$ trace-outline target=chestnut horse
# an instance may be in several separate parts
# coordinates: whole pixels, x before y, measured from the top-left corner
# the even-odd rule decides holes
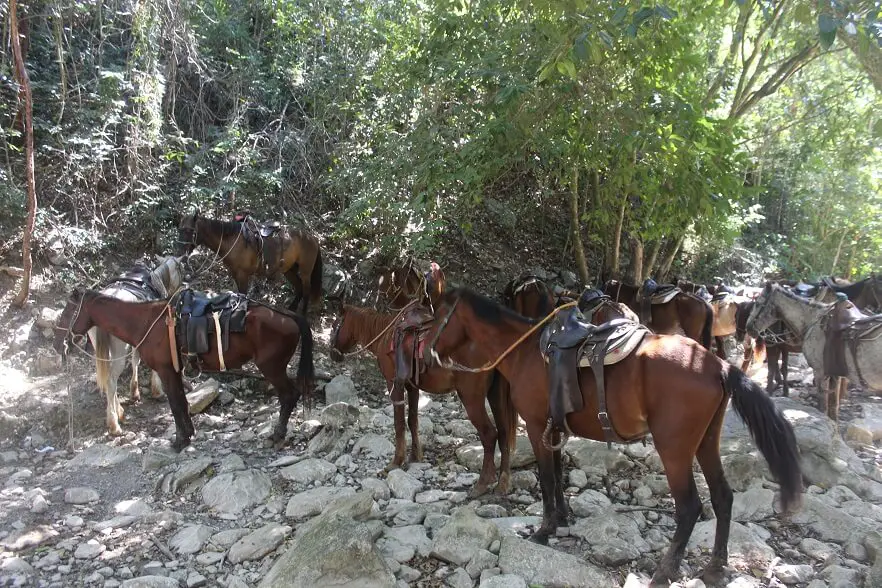
[[[664,304],[652,304],[651,309],[652,322],[648,326],[657,334],[682,334],[702,344],[705,348],[710,349],[714,317],[711,305],[699,296],[680,291],[671,301]],[[625,304],[640,316],[640,304],[638,300],[639,286],[624,284],[616,280],[608,280],[601,290],[616,301]]]
[[[443,273],[439,265],[434,262],[430,262],[428,270],[424,273],[419,269],[417,261],[409,256],[404,262],[390,269],[381,270],[377,283],[378,290],[387,302],[390,310],[399,310],[415,299],[421,305],[430,306],[440,295],[446,284]]]
[[[798,451],[792,427],[763,391],[742,372],[685,337],[647,334],[634,353],[617,364],[605,367],[608,411],[617,435],[624,439],[637,440],[651,434],[663,464],[675,503],[676,530],[671,544],[654,575],[653,584],[668,586],[667,581],[675,578],[688,541],[702,508],[691,468],[696,457],[707,481],[717,522],[713,552],[704,576],[709,582],[719,581],[726,563],[733,494],[724,476],[719,450],[720,433],[729,399],[747,426],[781,487],[781,504],[786,511],[799,502],[802,480]],[[535,323],[484,297],[462,288],[445,293],[436,310],[437,322],[432,332],[427,357],[436,364],[465,346],[476,346],[490,359],[503,356],[498,368],[510,383],[513,404],[524,421],[537,460],[544,510],[542,524],[532,538],[543,543],[562,525],[567,525],[568,510],[563,497],[563,480],[553,453],[542,441],[549,409],[549,392],[544,361],[539,351],[539,332],[529,334]],[[594,379],[588,370],[579,378],[585,409],[569,415],[566,423],[575,435],[597,440],[605,440],[598,413]]]
[[[197,246],[202,245],[214,252],[214,261],[221,261],[231,273],[239,293],[247,294],[252,276],[256,275],[271,278],[283,273],[293,287],[295,295],[289,308],[306,314],[309,303],[317,304],[321,301],[322,287],[322,261],[320,247],[316,236],[304,229],[283,226],[277,235],[264,239],[278,240],[278,259],[265,259],[266,243],[262,247],[251,237],[242,222],[217,220],[202,216],[197,211],[183,217],[179,226],[176,256],[189,255]]]
[[[397,316],[345,304],[333,328],[331,338],[332,357],[341,362],[343,358],[342,354],[352,352],[358,346],[368,345],[367,349],[375,356],[380,371],[385,379],[394,407],[395,439],[395,454],[387,469],[401,467],[405,460],[404,390],[407,392],[408,417],[407,421],[411,436],[411,460],[419,462],[423,460],[423,452],[418,430],[418,398],[420,389],[432,394],[444,394],[456,391],[464,406],[469,419],[476,429],[484,449],[484,459],[480,476],[470,493],[472,497],[483,495],[498,478],[494,458],[497,438],[500,446],[501,460],[500,473],[495,492],[503,495],[508,493],[510,482],[510,455],[514,448],[517,417],[506,390],[500,389],[495,372],[469,373],[457,372],[437,367],[428,367],[419,376],[419,384],[410,380],[396,386],[396,368],[393,349],[393,329],[388,327]],[[453,356],[467,362],[476,352],[471,346],[465,346]],[[485,408],[485,399],[489,400],[496,427],[490,421]]]
[[[540,318],[545,316],[553,310],[556,305],[556,298],[550,287],[538,277],[530,275],[523,275],[508,282],[503,290],[501,297],[503,304],[517,313],[530,318]]]
[[[179,349],[172,349],[165,319],[169,316],[175,299],[140,303],[126,302],[89,290],[84,292],[77,289],[72,293],[56,327],[55,349],[64,355],[70,338],[74,341],[95,326],[133,346],[140,353],[142,361],[160,376],[176,424],[176,435],[171,447],[178,452],[188,445],[195,431],[189,413],[188,403],[183,391],[182,374],[175,367],[172,356]],[[305,318],[249,300],[244,333],[229,333],[229,348],[224,352],[225,368],[235,369],[252,360],[260,371],[275,388],[280,399],[280,416],[271,438],[278,448],[284,443],[288,420],[302,394],[311,394],[314,370],[311,329]],[[210,350],[198,357],[205,371],[220,371],[216,340],[209,336]],[[287,366],[302,340],[296,387],[287,374]],[[184,353],[187,341],[178,341]]]

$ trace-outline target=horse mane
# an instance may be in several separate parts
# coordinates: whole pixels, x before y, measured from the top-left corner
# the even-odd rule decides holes
[[[203,216],[199,216],[196,222],[203,221],[212,230],[218,232],[223,236],[236,236],[241,232],[243,223],[234,221],[224,221]]]
[[[829,309],[836,303],[825,303],[806,298],[795,293],[777,284],[773,284],[775,287],[773,291],[778,292],[787,297],[795,301],[801,302],[810,307],[822,309]]]
[[[449,304],[453,304],[458,297],[460,301],[465,302],[470,305],[477,316],[493,324],[498,324],[506,320],[510,320],[518,323],[531,325],[536,323],[536,321],[523,316],[487,297],[483,295],[464,287],[455,288],[445,293],[442,299]]]
[[[374,337],[381,331],[388,326],[391,321],[395,318],[395,315],[379,312],[368,308],[349,305],[344,305],[344,313],[354,320],[351,327],[358,340],[363,343]],[[360,340],[364,335],[364,341]]]

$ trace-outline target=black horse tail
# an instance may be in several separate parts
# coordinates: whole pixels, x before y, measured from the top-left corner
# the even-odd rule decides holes
[[[736,412],[746,424],[755,442],[768,464],[770,469],[780,486],[782,506],[785,512],[799,505],[802,488],[802,477],[799,453],[793,429],[781,412],[765,392],[742,371],[726,363],[728,371],[723,374],[723,389],[732,397],[732,404]]]
[[[710,303],[696,296],[696,299],[701,300],[704,306],[705,312],[705,322],[702,330],[701,339],[701,344],[707,349],[711,349],[712,333],[714,317],[713,314],[713,309]]]
[[[298,381],[304,386],[302,393],[308,397],[312,391],[314,380],[314,365],[313,338],[310,326],[308,321],[303,315],[291,313],[289,315],[294,319],[300,332],[300,356],[297,374]]]
[[[310,279],[310,304],[318,304],[321,300],[322,293],[323,265],[321,254],[321,250],[318,250]]]

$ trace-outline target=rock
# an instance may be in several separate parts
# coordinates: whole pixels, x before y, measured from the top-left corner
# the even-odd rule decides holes
[[[587,474],[586,476],[585,472],[579,469],[574,469],[569,472],[569,481],[571,485],[580,489],[585,487],[588,483]]]
[[[577,496],[570,499],[570,506],[576,516],[581,517],[588,517],[601,512],[607,511],[611,505],[611,502],[605,494],[595,490],[587,489]]]
[[[211,458],[204,457],[186,461],[181,464],[175,472],[170,473],[163,477],[159,485],[161,489],[164,493],[171,493],[186,492],[200,483],[202,475],[212,464]]]
[[[851,423],[856,427],[858,427],[869,433],[873,440],[868,444],[872,445],[872,441],[876,441],[882,439],[882,406],[877,404],[861,403],[860,406],[863,412],[863,417],[855,420]]]
[[[430,554],[432,547],[432,541],[427,537],[425,529],[421,524],[397,527],[385,527],[383,537],[378,543],[381,555],[402,563],[409,562],[416,554],[425,557]]]
[[[94,539],[90,539],[88,542],[79,544],[74,552],[74,557],[78,559],[93,559],[105,551],[106,547]]]
[[[215,529],[205,525],[198,524],[186,526],[175,534],[169,541],[169,547],[180,554],[187,555],[196,553],[200,551],[202,547],[215,532]]]
[[[360,415],[358,408],[344,402],[334,403],[328,402],[326,407],[322,411],[319,417],[319,421],[324,427],[343,428],[350,428],[357,423]]]
[[[590,553],[591,557],[600,563],[609,566],[618,566],[634,560],[651,551],[649,544],[644,540],[638,523],[627,513],[616,513],[610,506],[605,510],[599,511],[587,519],[580,519],[570,527],[570,534],[583,539],[591,546]]]
[[[731,563],[733,557],[749,562],[755,562],[759,565],[767,565],[775,555],[774,550],[742,524],[733,521],[731,525],[728,547]],[[697,522],[687,546],[688,549],[702,549],[709,553],[713,546],[716,524],[716,520]]]
[[[25,560],[19,557],[10,557],[0,561],[0,575],[25,576],[32,576],[35,572],[34,568]]]
[[[398,584],[374,545],[375,537],[370,527],[362,522],[369,519],[374,502],[369,493],[362,492],[352,496],[341,498],[329,505],[325,512],[305,525],[292,544],[278,559],[259,584],[259,588],[274,588],[282,586],[293,588],[311,588],[317,586],[349,586],[363,588],[393,588]]]
[[[360,481],[362,489],[371,493],[374,500],[387,500],[391,497],[391,492],[387,484],[382,480],[375,478],[365,478]]]
[[[410,501],[392,498],[387,508],[387,516],[392,516],[393,524],[397,526],[404,526],[420,524],[426,519],[429,510],[423,505],[416,504]]]
[[[444,561],[458,565],[464,565],[468,563],[476,550],[488,548],[493,540],[499,538],[499,529],[492,523],[477,516],[472,508],[466,507],[461,507],[454,512],[447,524],[435,534],[431,555]]]
[[[55,326],[62,313],[62,310],[47,307],[43,307],[35,317],[34,324],[41,329],[53,329]]]
[[[400,469],[394,469],[388,473],[387,482],[391,492],[394,497],[413,501],[416,494],[423,489],[423,483],[408,473]]]
[[[210,480],[202,489],[202,502],[210,508],[222,513],[236,514],[240,513],[245,509],[262,502],[269,496],[272,488],[272,482],[266,474],[257,470],[251,469],[242,471],[221,474]]]
[[[276,523],[269,523],[237,541],[229,550],[227,558],[233,565],[244,561],[260,559],[277,548],[291,531],[291,527],[280,525]]]
[[[837,550],[832,546],[812,538],[803,538],[799,544],[799,549],[808,556],[818,561],[822,562],[826,561],[832,556],[836,554]]]
[[[564,447],[564,452],[571,456],[575,465],[587,473],[600,471],[602,475],[608,472],[620,472],[630,469],[634,464],[624,453],[615,446],[608,450],[606,443],[587,439],[573,439]]]
[[[100,499],[99,493],[94,489],[86,487],[76,487],[66,490],[64,498],[65,503],[78,505],[96,502]]]
[[[874,440],[874,436],[872,431],[854,422],[847,424],[846,432],[844,436],[846,440],[859,444],[868,445],[872,445]]]
[[[790,517],[795,524],[806,525],[815,532],[822,541],[830,541],[841,544],[851,539],[860,539],[872,530],[871,525],[864,521],[848,514],[843,510],[828,503],[821,495],[805,494],[803,498],[803,506]]]
[[[483,571],[495,567],[498,562],[498,556],[490,551],[481,549],[475,551],[471,559],[465,569],[472,579],[480,577]]]
[[[284,478],[300,484],[308,484],[314,482],[325,482],[338,472],[335,465],[323,459],[309,458],[293,465],[283,468],[280,472]]]
[[[461,464],[469,468],[471,471],[480,472],[483,463],[484,453],[483,446],[479,443],[462,446],[456,450],[457,461]],[[516,438],[516,444],[515,449],[511,456],[511,468],[520,468],[535,463],[535,458],[528,437],[520,435]],[[494,462],[499,466],[501,457],[498,448],[495,453]]]
[[[219,396],[219,384],[214,378],[209,378],[193,391],[187,394],[186,397],[189,407],[190,414],[199,414],[213,402]]]
[[[514,537],[503,536],[499,556],[499,566],[504,574],[510,574],[521,577],[529,584],[584,586],[609,586],[618,585],[605,572],[586,563],[578,557]]]
[[[249,534],[249,529],[241,528],[231,529],[219,532],[213,535],[210,540],[212,544],[222,549],[227,549],[229,548],[243,537]]]
[[[357,407],[343,402],[328,405],[322,412],[319,418],[322,428],[310,441],[307,447],[307,453],[311,455],[326,455],[329,461],[334,459],[346,450],[347,445],[354,433],[355,425],[358,421],[359,411]]]
[[[350,487],[318,487],[297,494],[291,497],[287,504],[285,516],[297,520],[305,519],[320,514],[327,505],[341,497],[355,494],[355,490]]]
[[[523,578],[519,576],[511,574],[499,574],[501,575],[490,576],[482,579],[479,585],[479,588],[527,588],[527,585]]]
[[[349,375],[341,374],[334,377],[331,381],[327,383],[324,390],[325,392],[326,404],[329,406],[336,403],[343,402],[355,407],[359,407],[359,400],[354,383]]]
[[[476,514],[483,518],[498,518],[507,517],[508,513],[505,508],[500,505],[491,503],[481,505],[476,508]]]
[[[385,437],[387,436],[376,434],[365,434],[355,444],[352,450],[352,456],[355,457],[362,455],[373,458],[384,459],[394,454],[394,444]]]
[[[208,581],[207,577],[195,572],[188,575],[186,582],[187,588],[199,588],[206,585]]]
[[[142,471],[147,472],[161,469],[167,465],[176,461],[180,458],[179,454],[174,453],[170,451],[165,451],[154,449],[148,449],[145,453],[142,462]]]
[[[121,583],[119,588],[180,588],[179,582],[172,578],[155,575],[148,575],[126,580]]]
[[[32,499],[30,511],[37,514],[45,513],[49,508],[49,504],[47,500],[41,495],[37,495]]]
[[[451,588],[473,588],[473,583],[472,579],[469,575],[463,568],[457,568],[445,579],[445,584]]]
[[[114,506],[114,510],[117,514],[133,516],[143,516],[151,513],[152,510],[146,503],[139,499],[132,499],[119,502]]]
[[[538,478],[534,472],[526,470],[521,470],[512,472],[511,477],[511,487],[515,490],[530,490],[538,486]]]
[[[811,565],[780,564],[773,569],[773,572],[780,581],[787,585],[802,584],[809,582],[814,575],[814,571]]]
[[[827,581],[830,586],[836,587],[857,586],[861,575],[859,571],[838,565],[831,565],[822,570],[820,574],[821,578]]]
[[[122,464],[127,461],[135,458],[135,452],[130,449],[116,447],[103,444],[96,444],[89,447],[77,455],[67,463],[67,468],[76,470],[85,467],[99,467],[103,468],[114,467]]]
[[[734,494],[732,513],[732,520],[740,522],[755,521],[760,521],[774,515],[774,509],[773,505],[775,496],[773,491],[762,487],[753,487],[744,492],[738,492]]]

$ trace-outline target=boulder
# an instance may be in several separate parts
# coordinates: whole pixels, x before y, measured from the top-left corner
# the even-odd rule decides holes
[[[494,540],[499,538],[499,529],[492,522],[478,517],[473,508],[469,507],[461,507],[455,511],[449,520],[435,535],[431,555],[441,560],[461,566],[467,564],[477,550],[487,549]]]
[[[396,469],[389,472],[387,482],[392,495],[397,498],[413,501],[417,492],[420,492],[423,488],[423,483],[412,475],[400,469]]]
[[[198,414],[205,410],[219,395],[219,384],[215,379],[211,378],[204,382],[192,392],[186,394],[190,414]]]
[[[499,566],[504,574],[517,576],[523,578],[527,584],[573,586],[610,586],[619,585],[606,572],[587,563],[578,557],[528,541],[505,535],[502,539],[499,554]]]
[[[732,521],[728,546],[730,558],[730,565],[735,559],[758,565],[762,567],[767,566],[774,557],[776,552],[747,527],[737,522]],[[716,526],[716,520],[709,520],[697,523],[687,546],[690,549],[701,549],[709,553],[712,549],[714,541]]]
[[[457,461],[461,464],[469,468],[470,471],[480,472],[483,463],[484,455],[483,446],[479,443],[462,446],[456,450]],[[530,443],[528,437],[520,435],[516,439],[516,444],[515,449],[511,456],[511,464],[512,468],[521,468],[535,463],[535,456]],[[499,466],[501,457],[498,448],[495,453],[494,460],[497,466]]]
[[[303,485],[315,482],[325,482],[338,472],[335,465],[323,459],[309,458],[292,465],[291,465],[280,470],[281,475],[286,479]]]
[[[274,523],[269,523],[238,540],[229,550],[227,558],[233,565],[244,561],[260,559],[276,549],[285,539],[292,530],[290,526],[285,526]]]
[[[200,551],[202,547],[215,532],[215,529],[205,525],[198,524],[185,527],[176,533],[169,541],[169,547],[173,550],[184,555],[194,554]]]
[[[224,513],[237,514],[244,510],[264,501],[270,494],[272,487],[272,482],[266,474],[258,470],[250,469],[248,470],[225,473],[219,475],[209,481],[202,489],[202,495],[203,503],[213,510]]]
[[[608,448],[606,443],[587,439],[571,439],[563,450],[572,458],[575,465],[587,473],[604,475],[608,472],[620,472],[632,468],[634,464],[621,449],[616,446]]]
[[[330,406],[335,403],[343,402],[355,407],[359,407],[359,400],[354,383],[350,376],[345,374],[341,374],[334,377],[331,381],[326,384],[325,389],[326,405]]]
[[[285,515],[296,520],[302,520],[320,514],[325,508],[329,504],[343,496],[355,494],[354,488],[346,487],[318,487],[297,494],[291,497],[287,504]]]

